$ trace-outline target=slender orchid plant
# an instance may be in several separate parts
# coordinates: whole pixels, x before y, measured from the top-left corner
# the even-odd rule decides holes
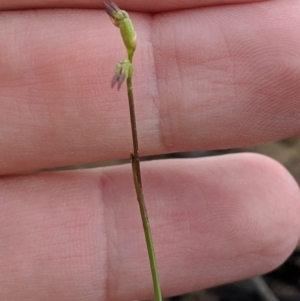
[[[131,126],[133,145],[133,151],[130,155],[132,167],[133,177],[136,193],[143,225],[146,242],[150,264],[156,301],[161,301],[162,299],[161,291],[155,255],[151,232],[151,231],[146,208],[144,200],[141,175],[137,130],[133,94],[132,81],[133,69],[132,62],[137,42],[137,36],[128,13],[126,11],[122,10],[113,2],[110,0],[104,2],[105,9],[111,20],[114,25],[119,28],[127,53],[127,58],[119,61],[116,66],[116,72],[112,79],[111,83],[112,89],[117,83],[118,91],[125,80],[127,84],[127,92],[129,104]]]

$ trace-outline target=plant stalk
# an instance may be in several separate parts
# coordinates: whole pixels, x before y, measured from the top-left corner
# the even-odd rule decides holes
[[[128,59],[119,61],[116,67],[116,72],[111,82],[112,89],[117,84],[119,90],[125,78],[127,83],[127,91],[129,104],[131,125],[133,145],[133,153],[130,154],[131,160],[134,183],[141,216],[143,225],[146,242],[150,264],[155,296],[156,301],[162,301],[162,297],[155,254],[147,212],[144,200],[140,167],[140,162],[137,130],[132,84],[132,75],[133,71],[132,64],[133,55],[136,48],[136,34],[132,23],[128,13],[126,11],[122,10],[111,0],[105,0],[103,3],[107,13],[110,17],[113,24],[119,28],[125,47],[126,47]]]
[[[155,301],[162,301],[162,297],[160,284],[157,266],[154,248],[150,226],[147,212],[146,207],[144,200],[142,182],[140,168],[140,161],[139,152],[137,131],[135,111],[133,94],[132,85],[132,76],[128,76],[127,81],[127,91],[129,104],[131,125],[133,145],[133,153],[131,153],[131,160],[134,182],[137,198],[139,205],[144,231],[147,247],[150,264],[153,283],[155,294]],[[132,63],[132,58],[129,57],[130,62]]]

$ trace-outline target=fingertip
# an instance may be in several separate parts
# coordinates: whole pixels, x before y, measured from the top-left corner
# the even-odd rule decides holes
[[[231,157],[235,164],[241,168],[241,176],[247,177],[248,185],[248,191],[244,191],[249,195],[260,191],[260,198],[252,198],[252,204],[253,210],[248,211],[252,213],[251,222],[247,227],[252,227],[252,231],[247,232],[253,235],[252,238],[254,242],[262,247],[257,253],[265,259],[265,269],[269,270],[273,269],[282,263],[292,252],[295,248],[299,240],[300,234],[300,193],[298,184],[286,168],[277,161],[269,157],[260,154],[248,153],[243,153]],[[260,201],[264,206],[259,206]]]

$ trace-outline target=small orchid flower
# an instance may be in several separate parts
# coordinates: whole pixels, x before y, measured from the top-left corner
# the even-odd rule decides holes
[[[126,59],[119,61],[119,62],[116,66],[116,72],[111,81],[111,86],[113,89],[116,83],[119,91],[122,84],[126,79],[127,81],[128,76],[132,76],[133,70],[133,68],[131,62],[127,59]]]

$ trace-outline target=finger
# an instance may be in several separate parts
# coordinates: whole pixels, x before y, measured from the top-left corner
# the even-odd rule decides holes
[[[0,208],[0,265],[1,300],[86,300],[141,300],[153,297],[149,265],[139,212],[134,191],[130,165],[98,170],[33,175],[2,178],[0,184],[1,197]],[[294,248],[299,238],[300,226],[299,222],[300,204],[299,188],[289,174],[278,164],[265,157],[247,154],[217,157],[206,159],[162,161],[145,163],[142,167],[145,195],[155,246],[163,292],[165,296],[178,294],[248,277],[269,271],[282,263]]]
[[[135,71],[133,80],[141,155],[181,151],[237,147],[279,139],[299,134],[300,94],[300,39],[297,29],[299,25],[299,1],[266,2],[260,4],[187,11],[161,15],[152,20],[144,15],[133,14],[139,38],[134,67]],[[124,51],[118,31],[110,22],[104,13],[85,11],[41,11],[37,13],[4,13],[0,21],[0,40],[5,47],[0,48],[1,65],[0,88],[1,103],[0,120],[1,124],[0,173],[11,173],[20,171],[127,157],[131,149],[129,113],[125,88],[120,93],[110,89],[110,82],[116,62],[124,57]]]
[[[136,11],[147,12],[157,12],[183,9],[199,7],[204,6],[208,6],[230,4],[237,4],[250,2],[267,1],[265,0],[201,0],[199,1],[195,0],[175,1],[177,0],[167,1],[152,0],[151,2],[139,0],[131,1],[116,1],[119,6],[123,9]],[[92,0],[88,1],[82,0],[46,0],[42,1],[36,0],[14,0],[12,1],[4,1],[0,2],[0,9],[4,10],[15,9],[26,9],[49,8],[103,8],[102,0]]]

